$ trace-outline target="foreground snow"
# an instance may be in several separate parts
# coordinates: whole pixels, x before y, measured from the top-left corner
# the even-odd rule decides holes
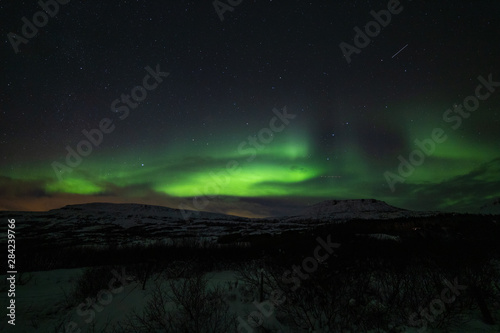
[[[157,274],[148,279],[146,290],[142,290],[142,284],[134,277],[123,272],[117,272],[117,279],[110,284],[111,288],[96,296],[102,303],[96,303],[92,306],[83,306],[85,299],[73,300],[69,298],[74,288],[75,283],[85,270],[83,268],[35,272],[21,276],[23,285],[18,285],[16,295],[16,324],[14,328],[3,320],[0,325],[0,332],[81,332],[107,332],[116,324],[126,322],[133,312],[141,313],[152,296],[154,281],[162,281]],[[230,297],[240,293],[243,287],[243,282],[238,280],[234,271],[211,272],[205,277],[209,278],[208,288],[218,286],[223,287],[228,296],[227,301],[235,314],[244,317],[250,312],[256,310],[251,298]],[[500,324],[493,327],[482,323],[479,314],[475,312],[469,322],[455,329],[442,331],[429,329],[426,332],[500,332]],[[274,327],[282,332],[293,332],[271,318]],[[417,329],[404,327],[403,332],[422,332]],[[6,305],[6,292],[0,295],[1,303]],[[123,289],[121,284],[119,275],[122,275]],[[6,275],[0,277],[5,281]]]

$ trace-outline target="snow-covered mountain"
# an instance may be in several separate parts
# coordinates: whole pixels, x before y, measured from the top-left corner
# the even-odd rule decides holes
[[[349,200],[327,200],[311,206],[303,210],[298,216],[295,216],[290,220],[305,219],[324,221],[358,219],[386,219],[430,215],[435,214],[431,212],[415,212],[395,207],[388,204],[382,201],[374,199],[351,199]]]
[[[160,206],[140,204],[128,204],[106,203],[97,202],[95,203],[68,205],[62,208],[48,211],[52,213],[75,215],[76,212],[81,212],[99,214],[111,213],[115,214],[131,216],[140,216],[144,217],[153,216],[159,218],[167,218],[173,220],[181,220],[204,219],[212,220],[215,219],[229,219],[233,220],[238,219],[244,219],[239,217],[223,214],[208,212],[183,210]]]
[[[43,241],[49,243],[56,241],[61,245],[80,243],[103,244],[110,242],[121,244],[122,243],[141,242],[145,239],[154,240],[195,237],[199,239],[216,240],[221,236],[236,234],[242,235],[269,234],[278,234],[284,231],[308,229],[308,225],[298,222],[284,222],[278,219],[268,220],[247,218],[216,213],[187,211],[159,206],[135,204],[90,203],[86,204],[71,205],[45,212],[0,212],[0,218],[14,218],[16,222],[16,231],[20,230],[20,237],[38,242]]]
[[[405,217],[428,216],[434,214],[429,212],[414,212],[390,206],[384,202],[372,199],[362,199],[358,200],[328,200],[306,208],[300,215],[261,219],[246,218],[216,213],[184,211],[167,207],[136,204],[95,203],[71,205],[45,212],[0,212],[0,217],[16,218],[16,229],[22,231],[23,238],[39,242],[41,238],[48,243],[56,241],[60,244],[88,243],[99,244],[110,242],[122,243],[139,242],[146,238],[151,240],[192,237],[214,240],[226,235],[236,235],[279,234],[286,231],[310,229],[311,224],[318,225],[344,222],[351,219],[385,219]]]

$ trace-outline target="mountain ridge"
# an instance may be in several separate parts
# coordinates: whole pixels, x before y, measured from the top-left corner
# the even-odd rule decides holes
[[[288,220],[308,219],[320,221],[331,221],[340,220],[344,221],[354,219],[366,219],[370,220],[379,219],[389,219],[405,217],[428,216],[437,214],[437,212],[420,212],[403,209],[390,205],[383,201],[375,199],[350,199],[340,200],[337,199],[333,200],[326,200],[310,206],[306,208],[296,216],[289,218]]]

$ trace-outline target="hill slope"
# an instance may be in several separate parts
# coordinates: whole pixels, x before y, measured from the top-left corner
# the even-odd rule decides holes
[[[291,219],[309,219],[323,221],[359,219],[386,219],[418,216],[433,215],[433,212],[414,212],[392,206],[382,201],[373,199],[352,199],[348,200],[327,200],[311,206],[303,210],[299,215]]]

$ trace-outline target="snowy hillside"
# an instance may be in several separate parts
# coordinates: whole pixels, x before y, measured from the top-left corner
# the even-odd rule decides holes
[[[71,205],[46,212],[0,212],[0,217],[16,218],[16,229],[22,231],[19,237],[39,243],[44,242],[50,243],[57,239],[60,245],[79,244],[106,244],[110,242],[118,244],[140,242],[145,239],[154,240],[162,239],[196,237],[208,240],[217,240],[220,236],[233,234],[252,235],[263,233],[272,234],[278,234],[286,230],[300,230],[308,227],[300,222],[283,222],[276,220],[251,219],[228,215],[206,212],[191,212],[189,219],[184,219],[181,210],[166,207],[132,204],[90,203],[92,204]]]
[[[305,208],[301,216],[264,219],[252,219],[220,214],[201,212],[186,221],[180,210],[158,206],[98,203],[68,206],[46,212],[0,212],[0,218],[16,219],[16,260],[24,265],[16,281],[17,324],[14,331],[5,322],[0,322],[0,332],[79,332],[83,333],[182,332],[206,332],[192,326],[219,325],[209,332],[374,332],[421,332],[428,325],[427,332],[495,332],[499,331],[500,269],[498,241],[500,230],[495,217],[408,211],[391,206],[381,201],[366,199],[362,200],[330,200]],[[456,296],[445,304],[447,310],[433,317],[420,315],[441,301],[434,296],[450,293],[448,281],[454,281]],[[479,297],[469,275],[474,268],[484,292]],[[8,286],[5,274],[0,302],[6,303]],[[250,313],[263,315],[260,321],[250,317]],[[191,309],[196,309],[200,315],[190,316]],[[5,224],[0,231],[6,240]],[[263,329],[251,329],[253,323]],[[404,217],[398,220],[388,220],[392,217]],[[485,312],[494,319],[485,319]],[[478,267],[479,259],[485,266]]]
[[[357,219],[387,219],[404,217],[423,216],[435,214],[431,212],[414,212],[394,207],[382,201],[371,199],[354,199],[350,200],[330,200],[324,201],[307,208],[298,216],[291,218],[291,220],[302,219],[310,219],[322,221]]]
[[[314,226],[327,225],[333,223],[341,223],[354,219],[379,220],[433,216],[437,216],[437,212],[416,212],[398,208],[374,199],[360,199],[356,200],[329,200],[304,208],[299,215],[282,217],[253,219],[208,212],[188,212],[167,207],[136,204],[93,203],[67,206],[46,212],[0,212],[0,217],[17,219],[16,226],[20,232],[19,238],[43,244],[50,244],[57,239],[59,245],[92,244],[119,244],[140,242],[146,240],[163,240],[194,237],[209,241],[216,241],[223,236],[247,236],[263,234],[276,235],[284,232],[306,230]],[[185,219],[186,213],[190,217]],[[497,203],[496,210],[500,207]]]

